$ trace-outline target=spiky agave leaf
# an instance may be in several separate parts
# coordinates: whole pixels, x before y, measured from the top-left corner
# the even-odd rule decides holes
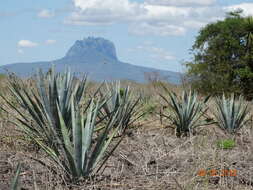
[[[237,100],[236,98],[234,94],[233,94],[228,98],[227,99],[223,93],[223,97],[216,97],[215,100],[215,110],[213,110],[213,113],[217,121],[217,124],[220,128],[229,133],[235,133],[246,124],[249,120],[248,116],[250,112],[249,111],[249,107],[248,103],[244,100],[242,96],[240,96]]]
[[[21,165],[22,164],[18,163],[15,174],[14,178],[13,178],[11,186],[11,190],[16,190],[20,189],[18,185],[20,184],[18,184],[19,182],[19,177],[21,170]]]

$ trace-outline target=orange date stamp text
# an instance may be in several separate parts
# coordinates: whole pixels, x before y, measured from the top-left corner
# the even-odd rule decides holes
[[[202,169],[198,171],[197,175],[202,177],[209,176],[215,177],[214,176],[226,177],[230,176],[228,177],[233,177],[237,176],[237,170],[235,169],[221,169],[223,170],[213,169],[208,170],[204,169]]]

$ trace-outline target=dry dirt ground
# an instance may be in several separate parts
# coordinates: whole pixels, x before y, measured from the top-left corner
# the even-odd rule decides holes
[[[0,124],[0,190],[10,189],[10,182],[13,177],[16,166],[18,162],[22,162],[22,171],[20,175],[20,183],[21,189],[33,189],[48,190],[55,189],[59,190],[64,189],[85,189],[100,190],[105,189],[126,190],[130,189],[135,190],[174,190],[178,189],[183,190],[194,189],[198,190],[205,189],[220,189],[224,190],[231,189],[240,190],[253,189],[253,130],[248,126],[241,130],[239,134],[235,137],[236,145],[233,149],[228,150],[224,150],[217,147],[217,140],[228,138],[215,126],[207,126],[198,128],[197,132],[194,136],[179,138],[175,137],[174,128],[161,125],[156,117],[146,117],[139,126],[131,130],[131,133],[122,142],[108,162],[100,175],[81,182],[78,184],[70,184],[64,181],[60,173],[55,174],[40,164],[38,160],[46,161],[50,166],[50,162],[41,151],[35,148],[8,122],[2,120]],[[237,171],[233,173],[222,176],[222,171]],[[209,172],[216,171],[216,174]],[[206,175],[203,171],[207,171]]]

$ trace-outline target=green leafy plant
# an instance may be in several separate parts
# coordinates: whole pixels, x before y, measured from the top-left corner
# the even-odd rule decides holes
[[[183,91],[181,97],[178,97],[175,93],[171,92],[165,87],[163,86],[165,90],[169,97],[168,98],[161,94],[160,95],[162,98],[171,109],[170,115],[163,114],[163,117],[164,116],[170,120],[176,127],[176,132],[178,137],[181,137],[183,135],[187,135],[189,132],[191,135],[196,127],[209,124],[200,118],[206,113],[206,112],[208,108],[205,104],[207,102],[208,98],[204,100],[199,100],[196,92],[192,91],[186,92],[188,91]]]
[[[235,147],[235,141],[232,139],[226,139],[224,140],[219,140],[217,143],[217,147],[223,149],[231,149]]]
[[[130,91],[130,87],[128,86],[124,88],[121,88],[120,83],[119,81],[111,84],[106,84],[106,89],[100,91],[101,96],[104,97],[107,95],[109,96],[109,100],[105,102],[100,112],[100,118],[109,118],[110,115],[116,110],[118,110],[118,114],[115,123],[116,126],[120,125],[120,129],[119,133],[122,133],[131,125],[143,115],[138,106],[139,105],[140,97],[136,98],[134,97],[132,92]]]
[[[226,98],[224,93],[222,97],[216,97],[215,100],[215,108],[213,111],[213,113],[217,122],[216,124],[223,130],[228,133],[233,134],[235,133],[241,128],[249,121],[249,117],[248,116],[250,112],[249,113],[249,108],[248,103],[245,102],[242,96],[239,96],[237,100],[234,94],[232,94],[230,98]]]

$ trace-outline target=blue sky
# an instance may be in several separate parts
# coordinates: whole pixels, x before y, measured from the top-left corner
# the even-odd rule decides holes
[[[35,0],[9,0],[0,4],[0,21],[1,27],[0,34],[0,65],[21,62],[43,61],[52,60],[63,57],[67,51],[75,41],[89,36],[102,37],[113,41],[116,47],[118,56],[121,61],[144,66],[174,71],[185,71],[181,63],[191,59],[189,51],[200,28],[210,22],[223,19],[226,12],[238,8],[243,8],[245,15],[253,15],[253,4],[252,0]]]

